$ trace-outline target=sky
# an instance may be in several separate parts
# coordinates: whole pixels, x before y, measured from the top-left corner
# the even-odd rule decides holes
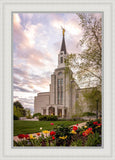
[[[74,53],[79,54],[82,49],[79,44],[81,37],[82,39],[83,31],[79,23],[79,18],[76,13],[14,13],[13,16],[13,101],[18,101],[22,104],[24,108],[29,108],[33,113],[34,109],[34,96],[37,96],[37,93],[42,92],[49,92],[49,85],[51,81],[51,75],[54,71],[58,64],[58,55],[60,51],[62,40],[62,31],[61,27],[64,27],[66,31],[65,36],[66,48],[68,53]],[[98,16],[98,14],[95,13],[95,16]]]

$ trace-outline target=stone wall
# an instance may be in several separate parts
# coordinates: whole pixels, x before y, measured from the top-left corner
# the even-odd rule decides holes
[[[42,93],[38,93],[37,97],[35,97],[34,106],[34,113],[39,113],[43,114],[43,108],[47,108],[45,107],[50,104],[50,92],[44,92]]]

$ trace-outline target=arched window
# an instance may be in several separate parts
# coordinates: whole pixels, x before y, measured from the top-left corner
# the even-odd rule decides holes
[[[62,64],[63,62],[63,58],[62,56],[60,60],[61,62]]]
[[[62,72],[59,72],[58,74],[59,76],[62,75]]]
[[[55,108],[51,106],[50,108],[49,106],[49,115],[55,115]]]
[[[61,78],[62,79],[58,79],[57,82],[57,104],[63,104],[63,79]]]

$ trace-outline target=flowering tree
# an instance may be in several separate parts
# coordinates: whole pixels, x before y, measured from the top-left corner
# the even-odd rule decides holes
[[[101,73],[102,67],[102,18],[97,18],[91,15],[92,14],[87,14],[81,13],[83,14],[76,14],[79,16],[80,20],[80,25],[81,25],[83,30],[83,34],[82,38],[80,42],[82,49],[81,53],[75,54],[70,54],[66,60],[66,64],[67,68],[72,68],[75,72],[75,77],[79,80],[78,84],[82,82],[82,84],[86,83],[86,81],[91,82],[87,84],[90,86],[93,85],[101,85],[102,79]]]

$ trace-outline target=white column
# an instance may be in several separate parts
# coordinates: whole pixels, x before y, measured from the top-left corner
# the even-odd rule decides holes
[[[64,118],[64,108],[62,108],[62,118]]]
[[[46,108],[46,115],[48,115],[48,108]]]
[[[55,114],[57,117],[57,105],[55,108]]]

